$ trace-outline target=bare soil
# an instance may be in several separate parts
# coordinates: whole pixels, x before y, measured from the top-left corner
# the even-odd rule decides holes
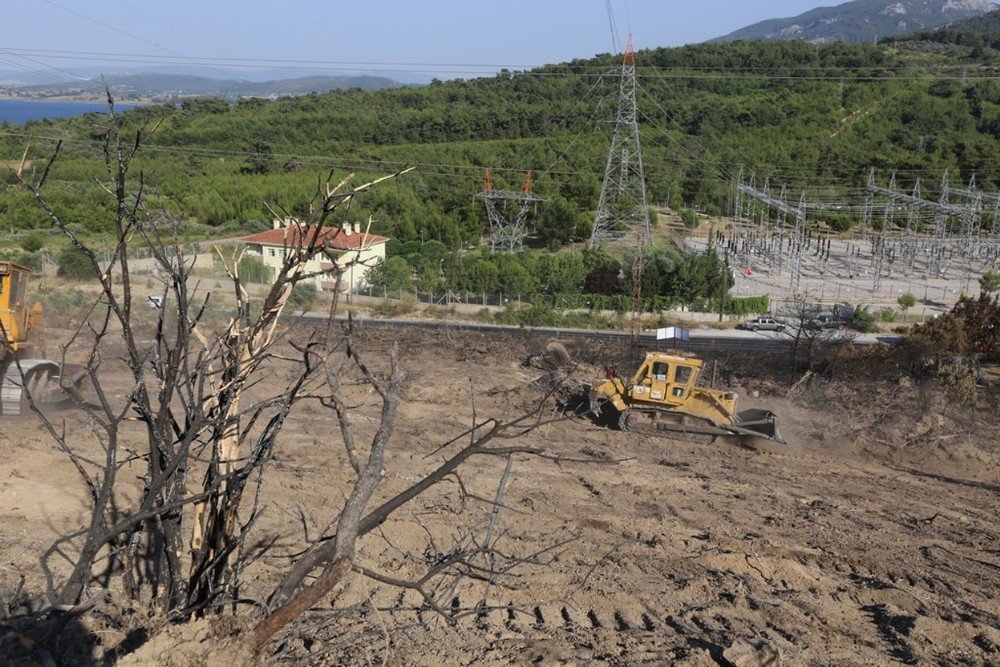
[[[995,394],[970,407],[934,388],[897,382],[815,384],[792,398],[783,395],[787,383],[730,369],[719,376],[740,383],[740,394],[760,393],[743,407],[765,406],[780,414],[783,435],[793,444],[790,455],[763,454],[720,441],[711,445],[639,438],[579,418],[545,427],[525,439],[567,458],[602,458],[602,463],[553,462],[519,455],[515,460],[500,523],[508,553],[526,555],[560,544],[486,595],[490,609],[449,624],[433,613],[414,611],[418,597],[355,575],[336,596],[268,648],[269,663],[506,664],[540,663],[738,665],[765,664],[995,664],[1000,661],[1000,462],[1000,425]],[[545,372],[522,363],[548,341],[372,331],[361,342],[369,365],[382,368],[389,345],[399,344],[409,382],[378,501],[411,483],[454,450],[434,451],[468,426],[473,417],[512,415],[538,398],[532,383]],[[253,544],[265,553],[244,571],[243,598],[262,600],[305,543],[304,524],[313,540],[335,516],[352,476],[332,414],[313,404],[300,406],[284,433],[260,495],[264,515],[254,528]],[[32,416],[5,420],[0,431],[0,542],[2,591],[44,592],[37,558],[57,534],[84,525],[88,495],[77,474]],[[109,601],[66,638],[7,635],[0,649],[0,662],[32,664],[42,644],[59,664],[96,664],[105,660],[166,665],[242,663],[238,633],[255,613],[249,604],[237,616],[157,628],[113,608]],[[359,564],[393,576],[414,576],[440,555],[463,528],[490,510],[449,481],[402,511],[360,544]],[[472,461],[460,474],[468,492],[492,498],[505,461],[491,458]],[[597,379],[605,352],[567,346],[572,357],[588,361],[573,371],[579,379]],[[358,390],[356,425],[369,436],[376,426],[377,404]],[[482,582],[468,581],[456,588],[452,605],[471,606],[484,594]],[[90,428],[69,412],[66,422],[86,444]]]

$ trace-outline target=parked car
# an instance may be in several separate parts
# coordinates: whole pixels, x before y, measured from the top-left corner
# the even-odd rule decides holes
[[[838,317],[834,315],[822,315],[803,323],[803,328],[812,330],[835,329],[841,329],[844,325],[843,321]]]
[[[753,331],[783,331],[786,327],[785,323],[770,317],[759,317],[748,320],[737,325],[737,329]]]

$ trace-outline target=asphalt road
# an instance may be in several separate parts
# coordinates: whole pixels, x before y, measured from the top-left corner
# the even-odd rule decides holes
[[[497,335],[530,332],[553,338],[611,342],[628,340],[629,332],[535,327],[524,327],[441,320],[417,319],[389,319],[362,317],[355,317],[354,321],[361,326],[402,328],[407,327],[435,330],[466,331]],[[755,332],[735,330],[691,329],[689,342],[678,343],[677,347],[693,351],[732,350],[778,352],[787,349],[787,337],[773,332]],[[898,344],[900,337],[893,335],[869,334],[856,334],[854,345],[873,345],[879,343]],[[644,347],[654,348],[658,343],[655,331],[645,331],[640,339]],[[297,316],[297,321],[318,324],[327,322],[325,317],[311,314]],[[341,321],[346,321],[346,317],[337,317]]]

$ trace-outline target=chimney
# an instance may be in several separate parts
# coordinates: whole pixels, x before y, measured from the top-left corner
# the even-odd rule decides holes
[[[356,233],[360,234],[361,232],[360,222],[355,222],[353,225],[353,229],[354,233]]]
[[[346,237],[347,236],[351,236],[352,232],[352,227],[350,221],[343,221],[342,224],[342,229]]]
[[[274,218],[273,221],[273,229],[280,229],[284,227],[284,222],[283,220],[278,218]]]

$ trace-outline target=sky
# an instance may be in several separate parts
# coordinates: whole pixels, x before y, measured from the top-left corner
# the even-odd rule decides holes
[[[62,80],[84,67],[96,67],[109,73],[135,67],[150,68],[165,62],[210,61],[217,70],[255,65],[259,70],[284,67],[395,75],[399,80],[443,79],[564,61],[612,51],[611,32],[605,0],[510,0],[486,3],[467,0],[285,0],[32,0],[8,3],[0,29],[0,70],[42,70]],[[838,0],[611,0],[619,34],[634,33],[637,49],[701,42],[763,19],[791,16],[824,4],[839,4]],[[122,54],[128,56],[111,62],[85,53]]]

